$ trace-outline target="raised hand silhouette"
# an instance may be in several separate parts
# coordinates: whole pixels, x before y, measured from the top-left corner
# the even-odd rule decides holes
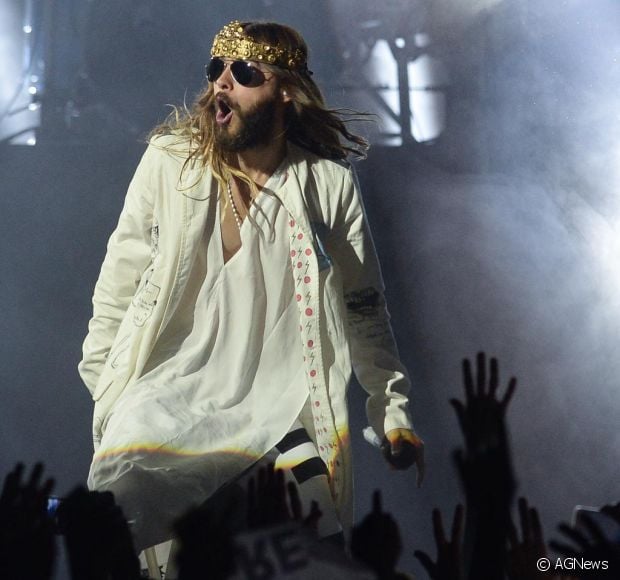
[[[402,543],[399,528],[392,516],[382,510],[381,494],[378,489],[373,494],[373,507],[371,512],[353,529],[351,541],[351,553],[359,561],[365,564],[374,571],[380,579],[394,578],[397,574],[395,568],[402,551]]]
[[[58,513],[59,525],[64,533],[72,579],[77,580],[130,580],[140,578],[140,565],[133,543],[128,524],[120,507],[116,504],[112,493],[90,491],[80,486],[73,490],[60,507]]]
[[[427,571],[431,580],[463,580],[464,576],[462,547],[464,515],[464,507],[460,504],[455,508],[450,539],[446,537],[443,526],[441,512],[437,508],[433,510],[433,526],[435,541],[437,549],[437,557],[434,563],[427,553],[418,550],[413,553]]]
[[[54,480],[50,478],[43,480],[44,465],[38,462],[33,468],[28,479],[24,482],[24,466],[19,462],[12,471],[6,476],[0,498],[0,560],[3,577],[15,580],[38,580],[51,578],[55,553],[54,528],[52,520],[47,514],[47,500],[54,486]]]

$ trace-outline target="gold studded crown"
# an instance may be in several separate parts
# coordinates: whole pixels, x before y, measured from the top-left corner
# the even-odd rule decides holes
[[[255,41],[244,34],[244,29],[239,21],[235,20],[225,26],[215,36],[211,50],[211,57],[222,57],[263,62],[283,68],[300,71],[307,70],[306,59],[302,51],[298,49],[291,51],[278,47]]]

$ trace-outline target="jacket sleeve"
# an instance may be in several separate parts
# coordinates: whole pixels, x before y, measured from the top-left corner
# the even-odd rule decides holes
[[[83,358],[78,367],[79,373],[88,390],[93,394],[120,325],[135,293],[142,275],[151,260],[151,230],[153,221],[152,176],[152,158],[155,153],[152,146],[145,152],[130,184],[118,223],[108,242],[106,255],[95,288],[93,298],[93,315],[88,326],[88,333],[83,345]]]
[[[365,215],[357,179],[353,169],[348,169],[344,180],[341,201],[334,230],[334,255],[342,272],[352,364],[354,372],[360,384],[369,393],[366,408],[369,423],[381,440],[388,430],[396,428],[413,428],[408,409],[408,395],[410,384],[407,372],[400,360],[391,327],[384,297],[384,286],[376,252]]]

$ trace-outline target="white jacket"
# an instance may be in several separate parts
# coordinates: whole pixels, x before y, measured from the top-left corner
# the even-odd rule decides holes
[[[360,383],[369,394],[367,409],[369,422],[380,439],[392,428],[411,428],[408,406],[409,381],[397,353],[383,296],[383,284],[374,246],[368,229],[354,172],[348,164],[323,159],[289,143],[289,177],[277,193],[291,217],[290,251],[296,279],[297,302],[300,310],[300,332],[304,350],[315,432],[311,434],[331,475],[332,492],[345,529],[352,520],[352,486],[346,391],[353,369]],[[94,400],[93,438],[96,449],[106,426],[106,417],[126,385],[140,377],[157,340],[181,297],[207,220],[208,196],[217,195],[218,186],[209,169],[193,164],[180,177],[188,146],[170,137],[159,137],[150,143],[131,181],[119,222],[108,243],[107,252],[93,296],[94,312],[85,341],[79,371]]]

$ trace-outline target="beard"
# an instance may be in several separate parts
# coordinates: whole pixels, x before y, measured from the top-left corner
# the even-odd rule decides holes
[[[215,144],[224,151],[230,153],[236,153],[268,144],[272,139],[272,132],[276,116],[276,100],[272,99],[260,104],[243,114],[238,108],[234,108],[234,114],[238,120],[239,128],[234,133],[229,125],[215,125]]]

